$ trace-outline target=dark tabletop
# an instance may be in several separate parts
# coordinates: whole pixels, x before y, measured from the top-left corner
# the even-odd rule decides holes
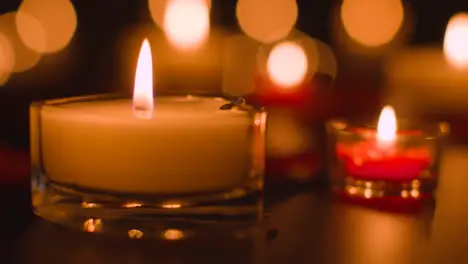
[[[397,212],[377,210],[360,205],[350,204],[338,199],[321,186],[304,186],[300,188],[276,187],[266,193],[265,220],[246,227],[240,232],[223,237],[206,234],[176,241],[134,240],[79,232],[46,222],[32,215],[29,204],[29,192],[26,187],[4,187],[0,194],[1,215],[0,222],[2,229],[0,263],[90,263],[250,263],[334,263],[359,264],[376,263],[380,264],[431,263],[457,264],[468,263],[468,147],[450,147],[445,151],[435,205],[411,212]]]

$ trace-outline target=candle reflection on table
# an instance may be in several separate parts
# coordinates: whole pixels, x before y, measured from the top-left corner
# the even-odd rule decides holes
[[[468,182],[467,174],[468,152],[466,148],[461,146],[451,146],[445,151],[442,159],[442,163],[439,187],[437,194],[437,209],[435,212],[432,228],[432,237],[429,250],[434,252],[433,256],[436,256],[433,263],[467,263],[468,259],[460,259],[460,256],[464,256],[466,251],[466,245],[468,242],[468,206],[466,206],[466,197]],[[457,243],[452,242],[457,241]]]
[[[398,263],[415,263],[411,262],[418,259],[428,240],[426,225],[427,227],[430,223],[430,219],[423,215],[404,215],[384,213],[361,207],[341,204],[335,204],[331,212],[333,224],[328,225],[332,234],[328,242],[333,244],[337,264],[338,263],[356,264],[367,263],[391,264]]]

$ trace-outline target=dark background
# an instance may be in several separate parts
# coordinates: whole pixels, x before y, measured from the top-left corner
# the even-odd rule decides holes
[[[13,75],[5,86],[0,89],[0,140],[22,148],[27,148],[28,128],[28,105],[32,100],[122,90],[131,85],[120,73],[122,62],[118,55],[123,33],[130,29],[142,26],[153,26],[146,0],[101,0],[95,1],[75,0],[74,3],[78,18],[78,25],[76,33],[66,49],[56,54],[43,57],[37,66],[26,72]],[[413,30],[408,42],[415,45],[430,43],[441,44],[447,22],[453,14],[462,11],[468,11],[468,0],[421,1],[403,1],[413,14]],[[315,38],[331,44],[331,33],[330,24],[333,9],[340,1],[323,1],[298,0],[299,14],[297,28]],[[236,0],[213,0],[212,17],[212,25],[234,31],[239,31],[235,14]],[[17,10],[21,1],[3,0],[0,3],[0,14]],[[339,68],[343,68],[350,62],[338,59]],[[339,71],[338,79],[347,73]]]
[[[28,105],[32,100],[122,90],[131,85],[120,75],[119,44],[123,32],[136,27],[151,25],[146,0],[74,0],[74,4],[78,17],[78,28],[69,46],[60,53],[43,58],[40,63],[30,71],[13,76],[5,86],[0,88],[0,169],[11,168],[0,176],[19,175],[24,182],[19,192],[17,188],[2,188],[0,194],[0,207],[3,211],[1,224],[4,229],[0,250],[0,263],[206,263],[249,263],[250,255],[260,255],[258,263],[446,263],[455,264],[468,263],[466,252],[468,233],[468,210],[466,204],[467,171],[466,166],[468,151],[461,149],[448,154],[441,175],[451,177],[442,177],[436,211],[414,216],[386,213],[338,203],[327,193],[323,191],[307,192],[291,195],[281,185],[281,195],[267,201],[271,217],[268,228],[278,231],[276,237],[267,237],[268,254],[264,254],[264,247],[257,248],[251,239],[212,241],[208,239],[172,246],[152,241],[139,243],[80,234],[39,220],[31,216],[29,191],[28,164]],[[468,0],[420,0],[416,1],[405,1],[406,6],[412,8],[414,23],[413,32],[409,41],[412,45],[431,44],[441,44],[448,19],[455,13],[468,10]],[[331,44],[330,22],[332,9],[339,2],[328,0],[299,0],[299,16],[297,27],[311,36]],[[238,32],[235,14],[235,0],[213,0],[212,23]],[[0,0],[0,14],[16,10],[21,1]],[[346,71],[339,71],[337,78],[345,79],[344,84],[348,81]],[[5,142],[11,147],[24,149],[18,153],[2,146]],[[339,59],[338,63],[341,69],[351,62]],[[356,85],[341,85],[336,89],[354,89]],[[264,239],[262,231],[260,237]]]

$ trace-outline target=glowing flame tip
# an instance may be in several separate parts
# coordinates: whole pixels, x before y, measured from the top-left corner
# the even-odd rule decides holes
[[[151,50],[149,42],[146,38],[143,42],[138,59],[135,77],[133,100],[133,107],[135,116],[142,118],[151,118],[154,106],[153,105],[153,80],[152,57]]]
[[[395,112],[392,106],[385,106],[382,111],[379,118],[377,129],[377,139],[381,142],[391,142],[395,141],[397,128],[397,124]]]

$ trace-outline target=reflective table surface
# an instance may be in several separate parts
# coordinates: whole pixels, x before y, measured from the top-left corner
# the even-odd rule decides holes
[[[453,146],[444,151],[439,186],[436,196],[435,206],[427,206],[413,212],[384,211],[345,202],[336,198],[322,186],[307,186],[297,187],[276,186],[265,193],[265,217],[263,221],[238,228],[233,227],[230,235],[218,236],[207,231],[188,236],[176,230],[170,230],[161,236],[161,240],[130,239],[80,232],[46,222],[32,215],[29,203],[29,189],[23,185],[1,187],[0,197],[2,237],[0,263],[113,263],[306,263],[339,263],[347,264],[376,263],[380,264],[429,263],[468,263],[468,147]],[[133,238],[138,238],[138,233],[133,233]]]

